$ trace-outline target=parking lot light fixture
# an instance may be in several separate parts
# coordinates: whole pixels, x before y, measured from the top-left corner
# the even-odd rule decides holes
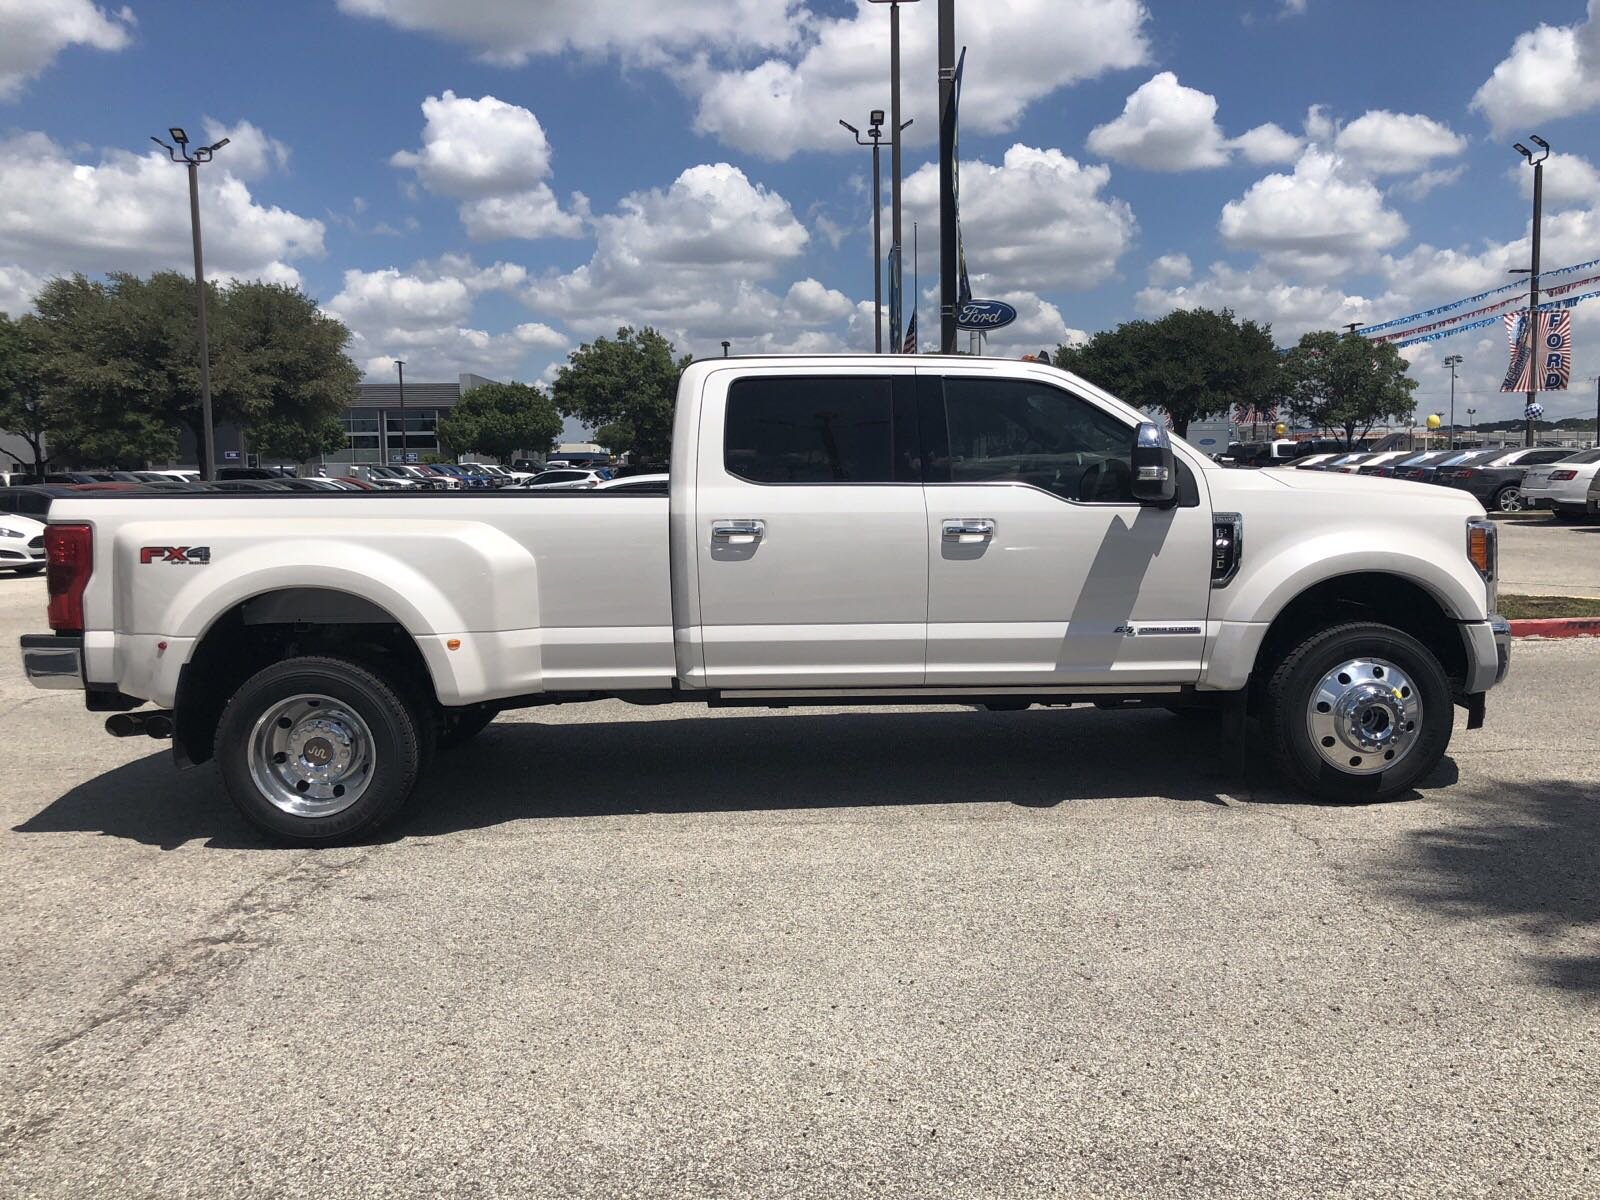
[[[1455,418],[1455,397],[1457,373],[1457,368],[1464,360],[1460,354],[1448,355],[1442,364],[1450,369],[1451,375],[1450,406],[1450,421],[1449,448],[1453,450],[1455,446],[1454,440],[1456,427]]]
[[[873,249],[875,316],[875,353],[883,353],[881,223],[880,161],[882,129],[885,113],[881,110],[871,110],[868,138],[863,138],[858,129],[842,119],[838,123],[853,135],[858,145],[871,146],[873,158],[873,182],[872,195],[873,217]]]
[[[198,189],[198,165],[211,161],[216,151],[230,143],[227,137],[189,152],[187,133],[180,127],[169,127],[168,133],[176,147],[152,136],[153,141],[167,151],[172,162],[185,164],[188,174],[193,255],[196,288],[203,445],[198,448],[198,455],[202,460],[202,476],[208,481],[216,479],[215,438],[210,379],[205,283]]]

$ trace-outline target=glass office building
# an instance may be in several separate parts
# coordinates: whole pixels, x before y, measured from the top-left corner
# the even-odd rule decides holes
[[[421,462],[448,455],[439,443],[437,429],[440,416],[448,412],[466,390],[494,381],[470,373],[461,375],[455,383],[406,382],[402,407],[400,386],[396,382],[359,384],[357,400],[344,412],[343,419],[347,440],[344,448],[323,457],[324,463],[354,463]]]

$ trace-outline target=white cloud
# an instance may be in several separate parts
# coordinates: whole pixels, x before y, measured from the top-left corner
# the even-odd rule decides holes
[[[42,133],[24,133],[0,143],[0,267],[19,267],[38,276],[79,271],[92,274],[121,270],[143,273],[170,268],[187,269],[192,258],[186,173],[156,149],[142,155],[113,151],[96,163],[80,162]],[[257,203],[220,154],[215,162],[199,172],[207,267],[210,274],[297,282],[299,276],[288,260],[323,255],[323,222]]]
[[[1217,101],[1207,93],[1180,84],[1174,72],[1166,71],[1158,73],[1128,96],[1120,116],[1092,129],[1086,143],[1091,152],[1117,161],[1159,171],[1177,171],[1219,166],[1229,161],[1228,147],[1216,121]]]
[[[1478,88],[1469,106],[1487,117],[1495,136],[1526,132],[1525,127],[1550,119],[1580,114],[1600,105],[1600,0],[1589,0],[1586,19],[1569,26],[1542,25],[1517,37],[1508,56],[1496,66],[1490,78]]]
[[[1186,281],[1193,277],[1193,264],[1185,253],[1169,253],[1159,257],[1152,262],[1147,271],[1148,282],[1153,286],[1163,286]]]
[[[844,319],[850,315],[854,307],[849,298],[839,291],[828,288],[813,278],[806,278],[791,285],[785,298],[785,307],[799,319],[807,323],[822,324]]]
[[[1318,329],[1334,329],[1353,321],[1365,322],[1381,319],[1373,302],[1324,284],[1306,285],[1291,283],[1264,266],[1241,270],[1218,261],[1200,280],[1167,288],[1152,286],[1139,291],[1134,300],[1139,313],[1155,318],[1177,309],[1231,309],[1241,318],[1270,324],[1276,344],[1291,345],[1304,333]]]
[[[61,51],[76,44],[107,51],[118,51],[127,45],[135,18],[127,6],[110,13],[87,0],[6,0],[0,7],[0,100],[15,99],[27,82],[44,71]]]
[[[1348,270],[1375,253],[1395,245],[1406,236],[1407,226],[1399,214],[1385,207],[1382,193],[1368,181],[1345,175],[1337,156],[1313,149],[1300,158],[1292,175],[1272,174],[1256,182],[1240,198],[1224,205],[1218,227],[1223,239],[1231,248],[1259,250],[1271,264],[1330,276]]]
[[[338,0],[338,7],[347,14],[385,20],[405,30],[437,34],[476,49],[488,60],[505,65],[521,65],[533,57],[572,51],[589,55],[618,55],[630,62],[657,62],[664,54],[720,50],[777,49],[790,43],[798,34],[797,20],[786,0],[652,0],[647,4],[623,0]]]
[[[497,377],[515,372],[533,358],[567,347],[572,339],[547,324],[528,321],[501,333],[491,333],[474,326],[474,305],[479,297],[492,292],[518,293],[527,281],[527,271],[519,265],[499,261],[484,268],[461,256],[446,256],[438,260],[420,262],[405,270],[392,267],[369,271],[354,268],[344,273],[342,290],[324,306],[353,330],[352,353],[370,375],[385,376],[392,371],[395,358],[404,358],[414,378],[449,377],[465,370]]]
[[[19,267],[0,264],[0,313],[17,315],[31,309],[33,298],[46,282],[46,278]]]
[[[1553,208],[1571,205],[1594,205],[1600,202],[1600,171],[1580,155],[1552,153],[1544,164],[1542,198],[1544,203]],[[1534,171],[1519,161],[1519,165],[1508,170],[1507,175],[1517,182],[1524,198],[1532,199]]]
[[[414,170],[420,183],[431,192],[460,200],[460,217],[469,235],[475,238],[579,236],[584,232],[581,214],[563,211],[547,182],[553,154],[542,125],[530,110],[487,96],[472,100],[447,90],[440,96],[426,98],[422,104],[425,122],[420,150],[396,152],[389,161],[396,167]]]
[[[1371,110],[1341,128],[1334,140],[1333,148],[1356,168],[1375,174],[1407,173],[1428,167],[1437,159],[1457,156],[1466,149],[1467,141],[1441,123],[1421,114],[1402,114],[1381,110]]]
[[[1462,163],[1450,168],[1443,168],[1423,172],[1394,186],[1392,190],[1403,197],[1414,202],[1419,201],[1435,189],[1455,183],[1465,174],[1466,164]]]
[[[1261,165],[1292,162],[1298,157],[1304,144],[1302,139],[1286,131],[1274,123],[1268,122],[1253,128],[1233,139],[1229,145],[1239,151],[1249,162]]]
[[[234,175],[245,180],[255,179],[286,167],[290,154],[289,147],[281,141],[271,137],[249,121],[243,120],[231,126],[207,116],[203,122],[206,140],[212,143],[227,137],[230,144],[217,152],[219,161]]]
[[[737,167],[722,163],[690,167],[666,189],[653,189],[624,196],[615,213],[593,217],[597,246],[589,262],[567,273],[535,279],[523,298],[534,310],[555,315],[582,337],[609,335],[622,325],[654,325],[686,349],[710,352],[724,336],[749,349],[755,342],[772,349],[797,326],[838,318],[843,297],[805,279],[780,297],[763,283],[804,251],[810,237],[783,196],[751,181]]]
[[[834,19],[799,6],[795,16],[805,35],[793,50],[748,68],[721,69],[702,57],[679,65],[674,74],[699,103],[695,127],[749,153],[780,160],[806,148],[845,152],[852,144],[836,123],[841,116],[856,123],[871,109],[883,107],[888,14],[882,5],[857,0],[854,12]],[[1030,104],[1066,85],[1144,63],[1148,50],[1142,28],[1148,16],[1140,0],[993,0],[961,9],[960,40],[969,52],[961,102],[963,130],[983,134],[1011,129]],[[902,71],[905,115],[916,118],[906,137],[911,144],[929,144],[937,138],[936,5],[927,2],[902,8]]]
[[[1019,144],[1010,147],[999,167],[978,159],[961,163],[961,220],[975,285],[981,280],[996,290],[1054,287],[1084,290],[1110,277],[1138,228],[1131,209],[1123,200],[1100,196],[1112,173],[1105,165],[1084,166],[1058,149],[1038,149]],[[908,220],[913,217],[925,223],[923,235],[930,245],[938,245],[938,169],[926,163],[905,180],[905,209]]]

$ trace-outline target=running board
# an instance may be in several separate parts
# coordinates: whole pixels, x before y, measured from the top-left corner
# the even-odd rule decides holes
[[[850,703],[930,703],[971,704],[989,701],[1020,701],[1043,704],[1133,700],[1146,697],[1179,695],[1185,691],[1184,685],[1128,685],[1112,688],[1092,685],[1043,688],[1032,686],[996,687],[891,687],[780,689],[725,689],[714,691],[709,699],[710,704],[771,705],[817,703],[831,704]]]

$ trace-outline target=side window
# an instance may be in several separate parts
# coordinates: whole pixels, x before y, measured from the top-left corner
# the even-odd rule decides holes
[[[1132,502],[1131,427],[1076,396],[1041,383],[1011,379],[946,378],[943,385],[948,432],[948,457],[931,464],[932,479],[956,483],[1007,482],[1033,485],[1068,500],[1083,502]]]
[[[893,387],[889,377],[777,377],[739,379],[729,386],[726,411],[724,457],[726,471],[742,479],[765,484],[884,483],[896,480]]]

